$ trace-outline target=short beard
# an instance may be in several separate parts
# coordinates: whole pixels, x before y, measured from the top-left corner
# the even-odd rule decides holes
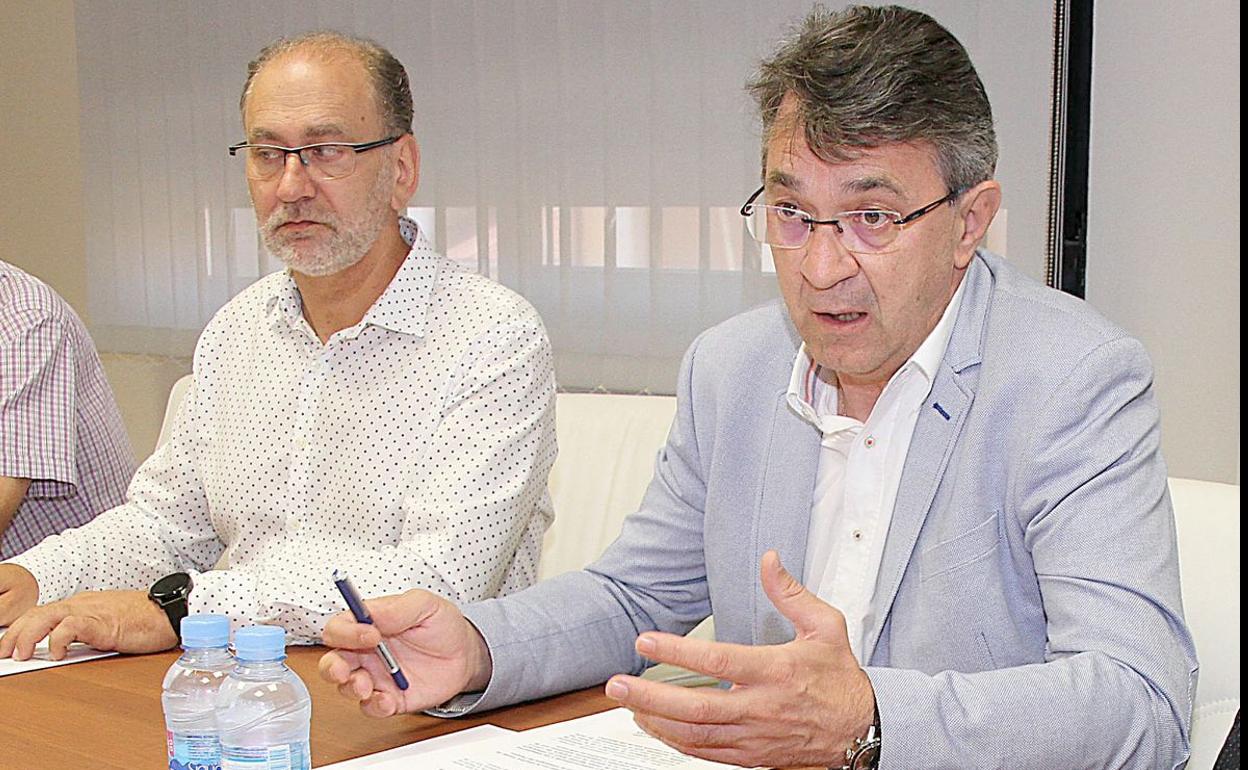
[[[334,274],[357,264],[376,242],[392,212],[389,202],[391,183],[388,163],[382,163],[373,184],[369,190],[367,200],[359,218],[352,220],[345,219],[328,210],[318,212],[314,201],[283,204],[273,210],[261,227],[264,243],[269,252],[292,270],[308,276],[317,277]],[[278,231],[282,224],[303,219],[315,221],[329,228],[330,232],[323,240],[315,241],[310,238],[286,238]]]

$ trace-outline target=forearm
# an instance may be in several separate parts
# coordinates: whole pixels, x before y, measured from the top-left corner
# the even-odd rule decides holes
[[[27,491],[31,483],[30,479],[0,476],[0,538],[4,534],[16,514],[24,499]]]
[[[167,534],[161,525],[130,502],[101,514],[87,524],[48,537],[38,545],[10,560],[24,567],[34,575],[39,582],[41,602],[45,603],[66,598],[81,591],[123,589],[146,590],[157,578],[188,567],[165,542]]]
[[[483,638],[488,649],[490,664],[488,683],[480,699],[438,715],[446,716],[481,711],[600,683],[619,672],[640,673],[647,664],[632,648],[638,632],[638,620],[630,616],[618,599],[600,579],[584,571],[561,574],[515,595],[465,606],[461,610]],[[560,665],[559,661],[576,660],[576,665]]]

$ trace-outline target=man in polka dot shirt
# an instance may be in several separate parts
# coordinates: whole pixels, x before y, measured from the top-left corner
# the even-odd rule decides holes
[[[550,345],[537,312],[518,295],[435,254],[415,224],[400,216],[419,183],[419,149],[411,132],[412,100],[404,67],[376,43],[320,32],[271,45],[251,64],[240,104],[247,141],[229,149],[240,159],[266,245],[289,269],[262,279],[227,304],[205,328],[195,352],[194,382],[176,417],[171,438],[139,469],[124,504],[0,566],[0,626],[11,625],[0,642],[0,657],[27,658],[46,635],[55,658],[75,639],[99,648],[140,652],[175,646],[176,619],[187,612],[222,612],[236,623],[281,623],[296,642],[317,642],[324,622],[343,607],[330,575],[345,568],[365,596],[423,587],[460,602],[511,593],[534,582],[543,534],[552,517],[545,481],[555,455],[553,366]],[[159,580],[163,606],[148,596]]]

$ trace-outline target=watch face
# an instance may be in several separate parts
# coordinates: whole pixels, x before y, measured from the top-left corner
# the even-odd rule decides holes
[[[880,748],[880,741],[876,738],[866,743],[863,747],[856,755],[852,767],[856,770],[873,770],[878,767]]]
[[[186,573],[175,573],[159,579],[150,589],[149,595],[156,600],[171,599],[186,596],[189,592],[192,585],[190,576]]]

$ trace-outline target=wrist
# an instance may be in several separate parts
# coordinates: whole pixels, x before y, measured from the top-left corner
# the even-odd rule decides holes
[[[485,690],[492,677],[492,660],[487,643],[482,635],[473,624],[465,619],[464,621],[468,628],[470,637],[469,646],[469,680],[463,692],[480,692]]]
[[[882,740],[881,735],[878,702],[869,679],[864,673],[869,704],[870,722],[851,741],[845,753],[845,762],[841,770],[874,770],[878,767]]]

